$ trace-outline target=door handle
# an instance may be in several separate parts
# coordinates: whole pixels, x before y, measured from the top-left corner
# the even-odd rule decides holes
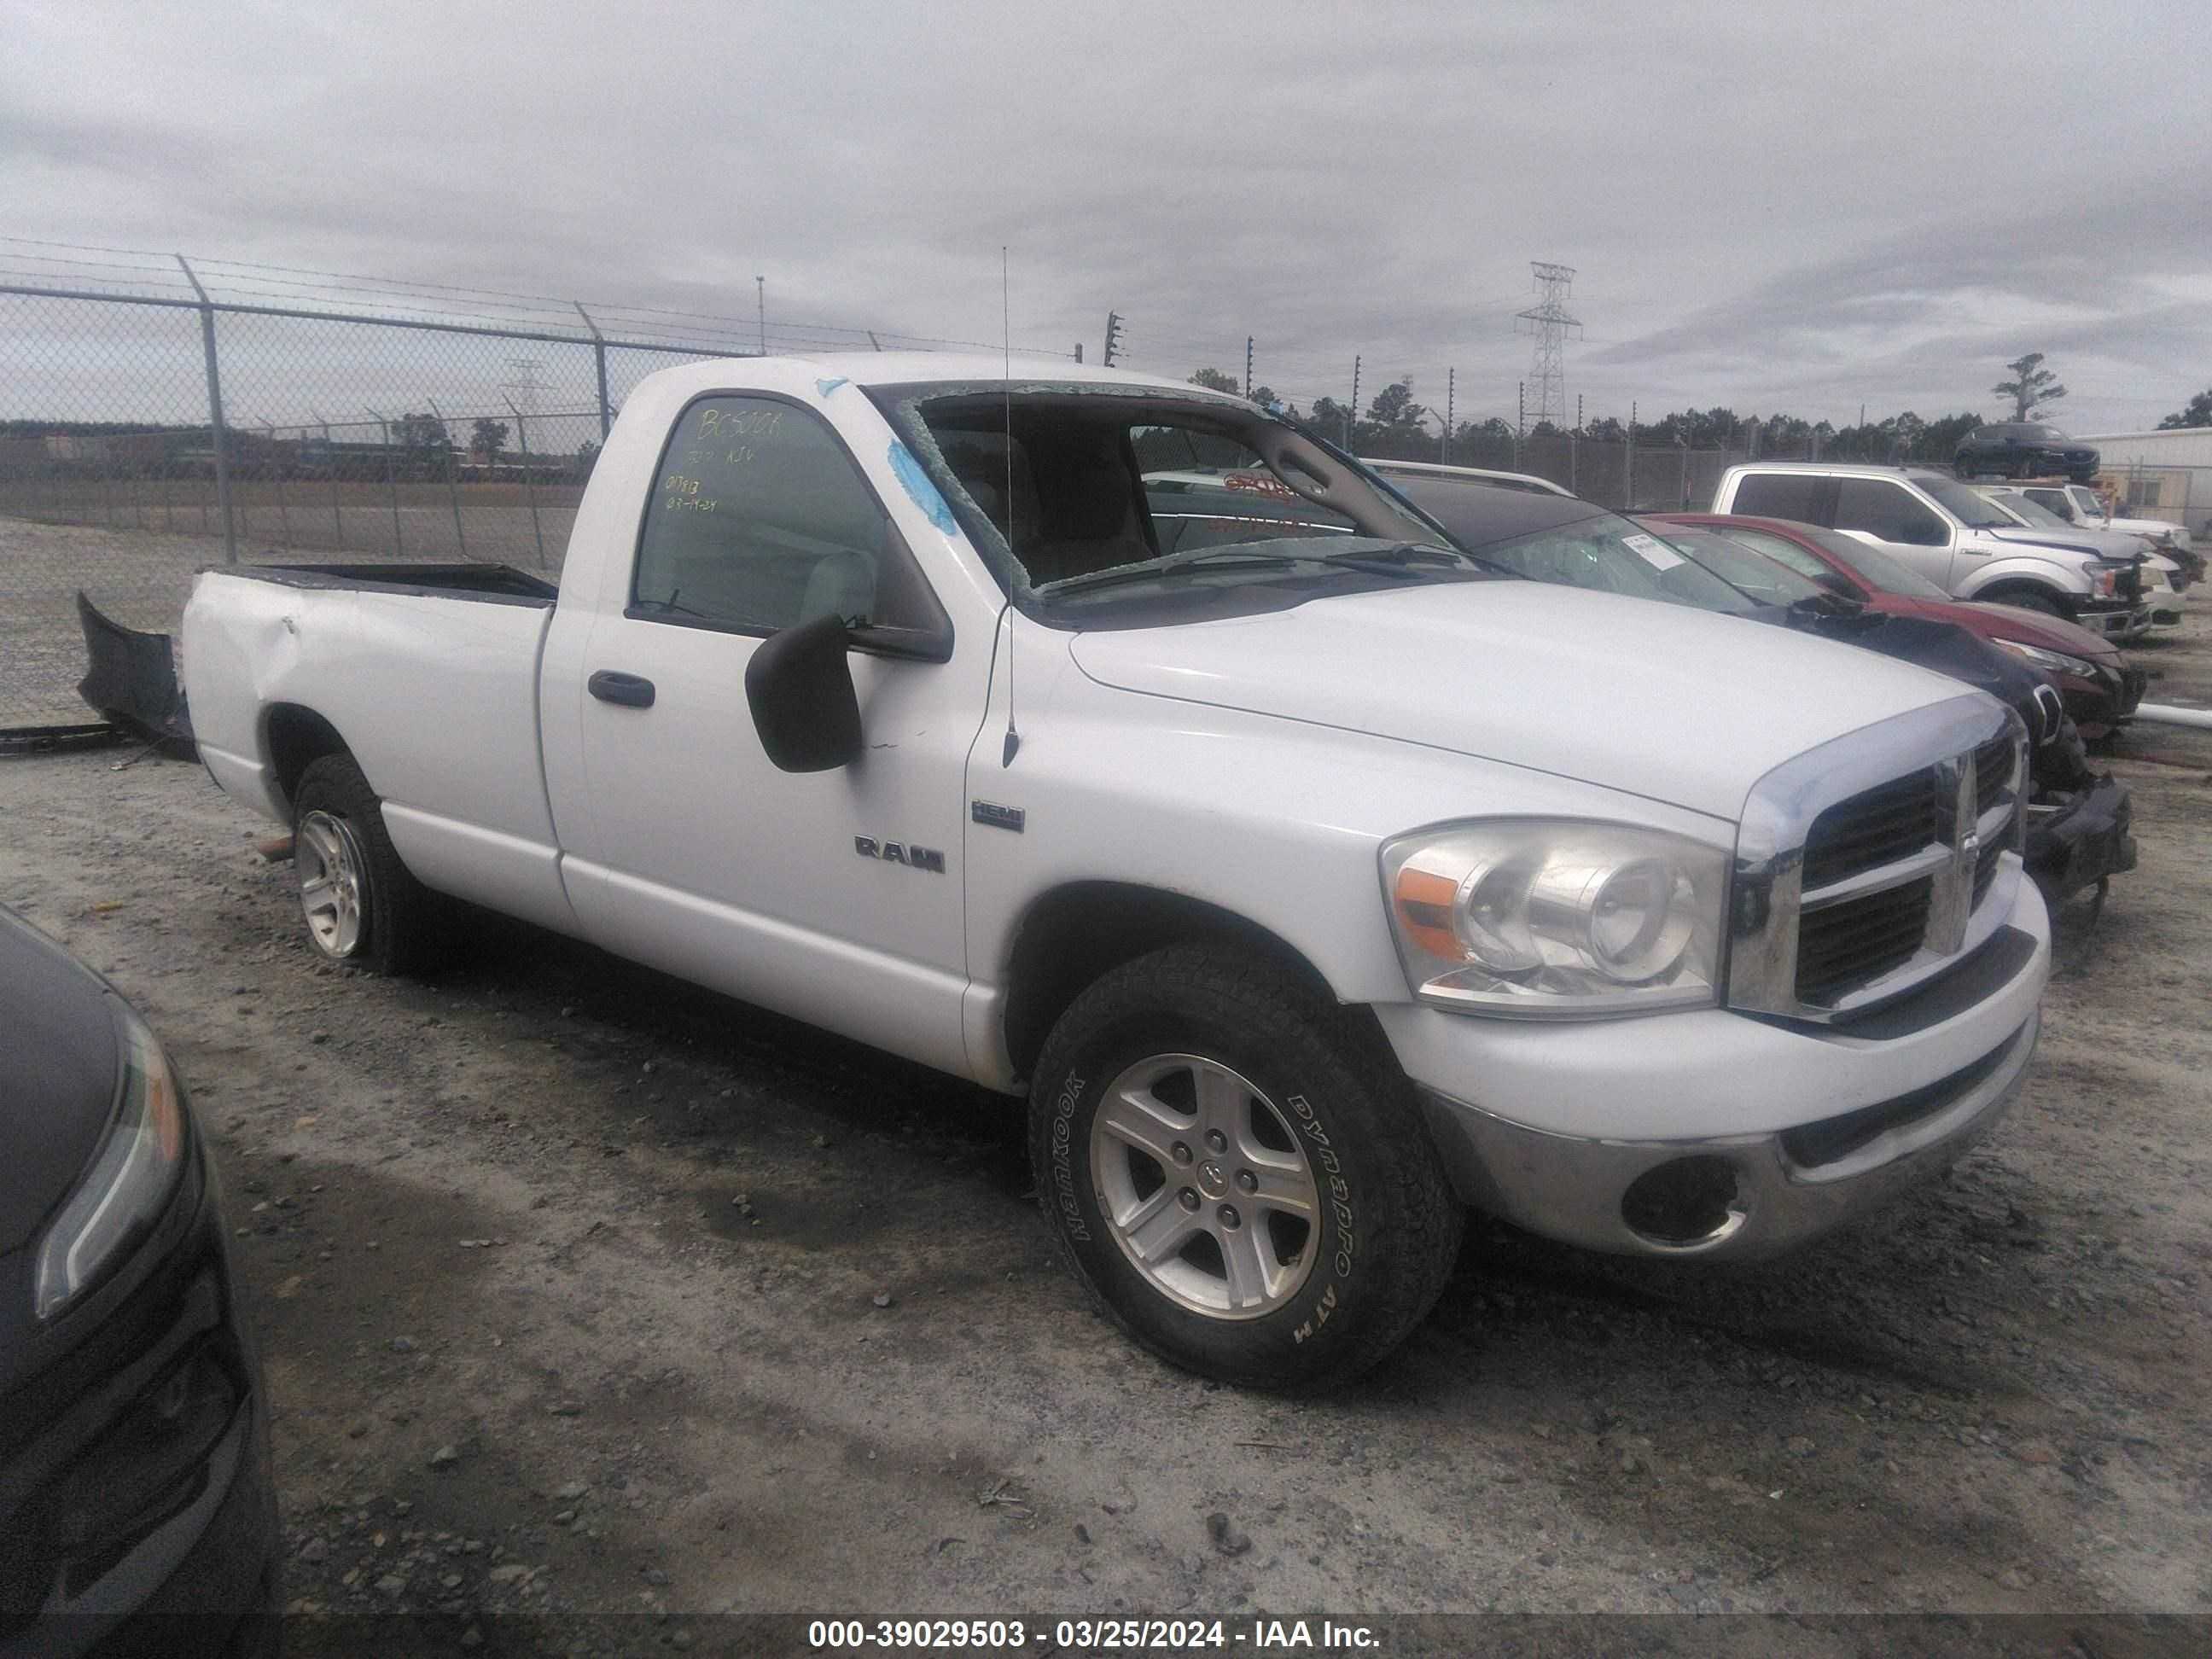
[[[592,696],[603,702],[626,707],[644,708],[652,707],[656,700],[653,682],[641,677],[612,670],[601,670],[592,674],[587,682],[587,689]]]

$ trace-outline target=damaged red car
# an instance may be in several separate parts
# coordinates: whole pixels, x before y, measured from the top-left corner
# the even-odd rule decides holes
[[[2051,675],[2083,738],[2096,742],[2128,720],[2141,701],[2147,680],[2142,672],[2130,665],[2116,644],[2057,617],[2002,605],[1958,601],[1892,556],[1835,531],[1788,520],[1747,515],[1674,513],[1644,515],[1656,522],[1717,530],[1833,591],[1881,613],[1952,622]]]

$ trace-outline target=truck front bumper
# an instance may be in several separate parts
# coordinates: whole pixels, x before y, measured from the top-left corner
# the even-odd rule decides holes
[[[2021,881],[2010,923],[1973,957],[1913,997],[1847,1025],[1816,1026],[1714,1011],[1585,1024],[1515,1024],[1418,1007],[1376,1010],[1421,1094],[1433,1136],[1462,1199],[1534,1231],[1577,1245],[1624,1254],[1744,1258],[1784,1251],[1887,1203],[1945,1168],[1997,1121],[2018,1092],[2039,1034],[2038,1005],[2051,960],[2047,911],[2033,884]]]

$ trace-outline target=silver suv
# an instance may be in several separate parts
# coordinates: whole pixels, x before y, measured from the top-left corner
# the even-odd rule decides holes
[[[1955,598],[2000,603],[2062,617],[2110,638],[2131,639],[2149,628],[2151,617],[2138,562],[2112,558],[2067,528],[2025,528],[1967,485],[1936,470],[1814,463],[1754,463],[1730,467],[1721,478],[1711,511],[1801,521],[1839,531],[1903,561]]]

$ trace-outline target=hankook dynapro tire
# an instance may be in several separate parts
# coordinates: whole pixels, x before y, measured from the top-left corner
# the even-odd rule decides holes
[[[294,793],[295,870],[311,944],[327,960],[380,973],[409,973],[426,967],[434,953],[437,898],[409,872],[389,842],[378,798],[349,754],[323,756],[307,765]]]
[[[1241,1385],[1292,1391],[1324,1388],[1362,1371],[1392,1350],[1434,1305],[1455,1259],[1463,1220],[1407,1083],[1378,1036],[1316,988],[1263,956],[1225,945],[1189,945],[1164,950],[1113,969],[1082,993],[1052,1030],[1032,1079],[1030,1146],[1040,1200],[1068,1264],[1109,1316],[1146,1347],[1188,1370]]]

